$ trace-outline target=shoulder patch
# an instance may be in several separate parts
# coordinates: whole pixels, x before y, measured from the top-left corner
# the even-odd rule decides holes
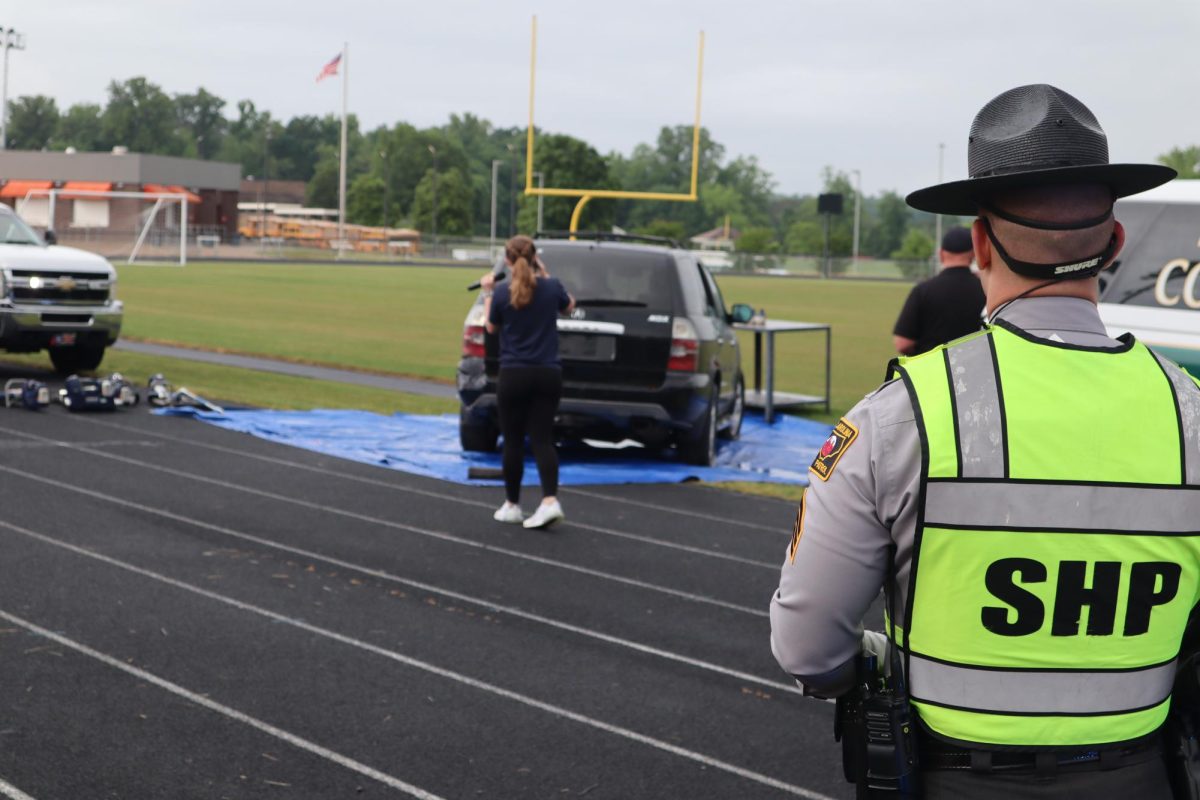
[[[827,481],[842,456],[856,439],[860,431],[843,417],[835,426],[832,432],[820,449],[809,470],[823,481]]]
[[[789,564],[794,562],[800,540],[803,534],[805,507],[806,490],[802,493],[794,524],[793,531],[788,553]]]

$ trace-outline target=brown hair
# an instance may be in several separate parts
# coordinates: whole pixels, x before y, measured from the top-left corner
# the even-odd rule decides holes
[[[509,239],[505,247],[505,258],[512,266],[512,283],[510,293],[510,304],[515,309],[519,309],[531,302],[537,279],[534,265],[536,261],[536,249],[531,238],[522,234]]]

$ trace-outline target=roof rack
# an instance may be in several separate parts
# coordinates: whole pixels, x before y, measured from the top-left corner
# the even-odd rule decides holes
[[[595,231],[580,231],[574,232],[558,230],[554,231],[539,231],[535,234],[534,239],[577,239],[597,241],[632,242],[641,242],[666,246],[676,249],[683,249],[681,245],[677,240],[667,237],[649,235]]]

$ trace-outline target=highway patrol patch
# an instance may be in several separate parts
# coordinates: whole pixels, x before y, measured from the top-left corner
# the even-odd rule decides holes
[[[801,497],[794,524],[793,532],[789,549],[788,563],[794,563],[794,561],[800,540],[803,534],[803,530],[805,511],[805,505],[806,489]]]
[[[835,426],[829,437],[823,444],[810,467],[810,471],[823,481],[827,481],[842,456],[858,436],[859,430],[843,417]]]

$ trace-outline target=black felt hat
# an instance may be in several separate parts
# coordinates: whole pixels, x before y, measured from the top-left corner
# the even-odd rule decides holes
[[[1177,176],[1175,170],[1160,164],[1109,164],[1107,138],[1092,112],[1076,98],[1053,86],[1041,84],[1018,87],[1001,94],[982,107],[972,123],[968,144],[968,172],[971,178],[937,185],[913,192],[905,199],[911,207],[928,212],[969,216],[977,213],[981,201],[1001,190],[1051,185],[1093,183],[1109,186],[1116,198],[1135,194],[1166,183]]]

